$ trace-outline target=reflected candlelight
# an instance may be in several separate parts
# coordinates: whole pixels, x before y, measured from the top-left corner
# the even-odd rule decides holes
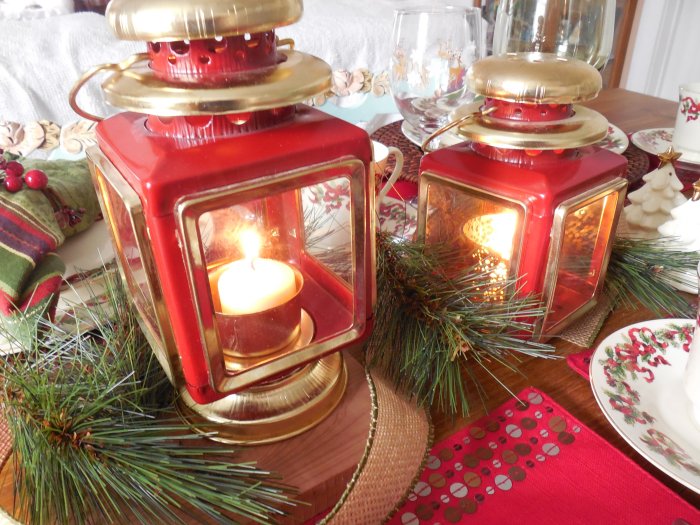
[[[489,275],[491,285],[484,291],[484,299],[490,301],[496,301],[505,299],[505,291],[503,287],[508,277],[513,247],[513,240],[517,230],[518,214],[513,210],[506,210],[502,212],[480,216],[467,220],[463,227],[463,232],[467,239],[473,242],[478,246],[473,255],[477,263],[477,268]]]
[[[513,239],[516,231],[518,219],[518,214],[513,210],[507,210],[503,212],[485,215],[470,219],[464,224],[463,231],[466,237],[480,246],[498,254],[502,259],[511,260]]]

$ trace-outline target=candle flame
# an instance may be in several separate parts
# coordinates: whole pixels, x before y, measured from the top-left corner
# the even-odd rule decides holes
[[[239,242],[245,258],[252,261],[259,256],[260,252],[261,242],[260,235],[255,230],[250,229],[239,232]]]
[[[512,255],[512,245],[518,222],[518,215],[516,211],[512,210],[508,210],[501,213],[490,214],[477,217],[471,219],[466,222],[463,227],[463,231],[466,237],[486,249],[496,254],[504,260],[509,261]]]

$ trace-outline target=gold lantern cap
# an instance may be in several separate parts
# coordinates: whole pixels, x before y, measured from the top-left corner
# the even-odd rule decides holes
[[[166,117],[220,114],[263,110],[296,104],[331,88],[331,68],[323,61],[313,56],[291,50],[282,50],[280,54],[286,58],[275,67],[264,69],[252,76],[247,73],[241,75],[241,80],[221,87],[205,87],[195,84],[176,84],[160,79],[148,65],[148,57],[144,55],[127,69],[114,73],[103,82],[102,86],[107,102],[122,109]]]
[[[262,32],[294,23],[301,17],[303,10],[302,0],[111,0],[106,12],[107,19],[118,38],[125,40],[154,41],[172,41],[204,39]]]
[[[532,52],[530,53],[509,53],[502,55],[489,57],[478,61],[471,66],[467,75],[470,90],[486,97],[519,103],[540,104],[572,104],[594,99],[602,88],[602,79],[599,72],[593,67],[586,63],[577,59],[561,57],[553,54]]]

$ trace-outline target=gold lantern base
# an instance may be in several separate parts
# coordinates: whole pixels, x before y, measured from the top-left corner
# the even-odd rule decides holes
[[[203,405],[195,403],[185,388],[181,389],[178,405],[179,412],[198,432],[215,434],[210,438],[216,441],[230,444],[253,445],[280,441],[299,434],[315,426],[328,416],[341,401],[347,385],[347,371],[342,355],[336,353],[304,366],[277,380],[254,386],[244,391],[231,395],[212,403]]]

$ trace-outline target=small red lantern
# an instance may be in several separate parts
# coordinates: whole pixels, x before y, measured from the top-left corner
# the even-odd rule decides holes
[[[119,265],[153,347],[180,393],[183,413],[205,431],[214,424],[220,441],[260,443],[292,436],[318,423],[340,402],[348,378],[339,350],[360,344],[370,333],[374,293],[374,181],[370,171],[371,143],[365,131],[298,103],[330,88],[330,69],[322,60],[291,50],[280,50],[273,28],[295,22],[302,12],[301,0],[281,0],[274,2],[198,0],[187,2],[112,0],[106,16],[119,38],[149,41],[148,52],[118,65],[99,66],[86,74],[73,91],[99,70],[117,70],[102,84],[108,102],[127,111],[102,121],[97,127],[98,145],[88,152],[96,187],[117,249]]]
[[[490,276],[493,286],[483,290],[485,300],[502,300],[506,280],[519,278],[520,293],[540,295],[548,311],[537,330],[537,337],[546,338],[558,332],[594,305],[602,287],[616,226],[623,203],[627,184],[624,176],[627,162],[624,157],[591,145],[607,136],[607,122],[601,115],[576,103],[594,98],[602,86],[600,75],[594,68],[581,61],[536,52],[489,57],[474,64],[469,73],[470,89],[486,97],[485,101],[460,109],[465,121],[458,126],[458,134],[471,141],[426,155],[421,162],[418,233],[427,243],[448,243],[468,255],[467,259]]]

